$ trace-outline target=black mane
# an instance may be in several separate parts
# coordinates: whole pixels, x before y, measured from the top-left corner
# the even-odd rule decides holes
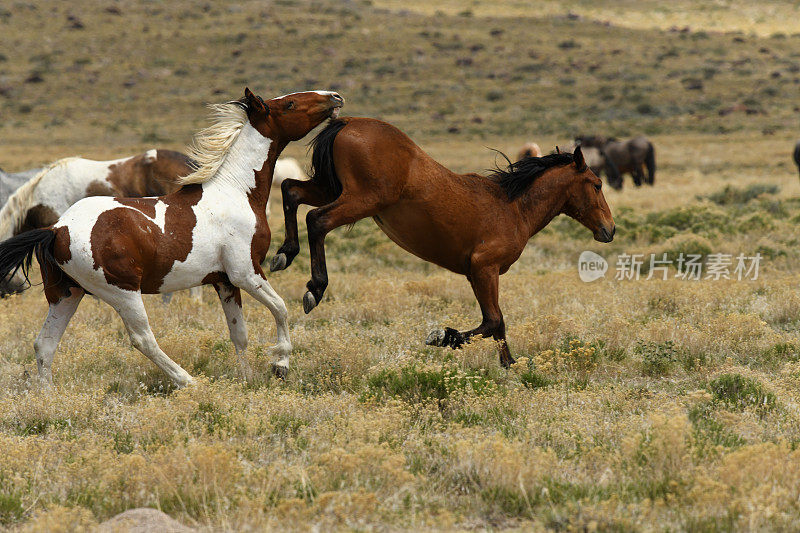
[[[526,157],[516,162],[510,162],[506,156],[501,153],[509,163],[507,169],[497,168],[487,177],[502,186],[510,200],[514,200],[527,190],[534,180],[548,169],[573,163],[574,159],[572,153],[561,153],[551,154],[540,157]]]

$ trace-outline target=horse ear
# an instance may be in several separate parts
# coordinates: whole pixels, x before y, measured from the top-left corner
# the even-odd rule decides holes
[[[266,107],[262,99],[258,96],[253,93],[246,86],[244,97],[247,105],[248,111],[262,111],[269,115],[268,107]]]
[[[575,148],[573,155],[575,167],[580,171],[585,170],[587,166],[581,149],[580,145]]]

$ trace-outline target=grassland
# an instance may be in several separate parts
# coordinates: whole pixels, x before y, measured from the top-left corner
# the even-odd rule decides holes
[[[330,285],[326,299],[311,315],[302,315],[301,298],[310,272],[306,248],[291,269],[270,278],[289,306],[295,350],[286,382],[269,378],[267,348],[274,339],[274,323],[266,310],[246,298],[251,362],[263,378],[241,383],[219,305],[209,289],[201,306],[178,294],[168,308],[152,297],[146,301],[154,330],[164,350],[199,379],[196,386],[178,392],[129,342],[120,321],[107,305],[86,298],[68,329],[54,363],[55,391],[36,388],[32,344],[47,310],[39,288],[0,303],[0,527],[16,530],[77,530],[135,506],[155,506],[186,523],[205,530],[351,529],[762,530],[794,530],[800,528],[800,310],[797,225],[800,220],[800,186],[789,156],[798,128],[800,50],[795,3],[770,2],[748,19],[749,2],[694,4],[547,2],[506,2],[361,2],[121,3],[81,2],[13,3],[0,9],[0,165],[12,171],[76,153],[101,159],[156,146],[182,147],[205,119],[202,103],[236,97],[246,84],[264,96],[309,88],[337,88],[347,99],[346,114],[377,116],[397,124],[444,164],[461,171],[489,168],[495,161],[487,145],[513,153],[528,138],[549,149],[579,131],[650,135],[657,147],[657,187],[606,192],[619,229],[613,244],[599,245],[577,223],[561,218],[532,240],[519,262],[501,280],[501,300],[517,367],[500,370],[494,344],[482,340],[456,352],[424,347],[426,334],[436,326],[472,327],[480,317],[466,281],[407,255],[367,220],[328,238]],[[576,256],[587,248],[612,259],[619,253],[761,253],[765,258],[757,281],[613,281],[581,282],[576,275]],[[282,239],[281,209],[272,204],[274,242]],[[304,158],[300,142],[287,152]]]

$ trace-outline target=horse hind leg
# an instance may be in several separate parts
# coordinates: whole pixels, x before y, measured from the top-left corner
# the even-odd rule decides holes
[[[240,289],[228,283],[216,283],[213,285],[216,290],[226,318],[232,343],[233,343],[241,376],[246,382],[251,382],[253,378],[253,372],[251,367],[247,361],[245,356],[248,343],[247,330],[246,323],[242,314],[241,294]]]
[[[43,326],[34,343],[35,354],[40,382],[47,387],[52,386],[52,362],[59,343],[84,294],[83,288],[73,287],[66,290],[66,295],[50,303],[47,317]]]
[[[120,316],[129,334],[133,346],[147,357],[161,369],[179,388],[191,384],[192,380],[191,376],[181,367],[166,355],[160,348],[151,329],[144,305],[140,293],[120,290],[111,293],[97,294],[114,308]]]
[[[299,252],[299,242],[297,218],[297,209],[300,204],[305,204],[317,207],[333,200],[327,192],[311,181],[304,181],[292,179],[288,179],[281,182],[281,187],[285,226],[285,236],[284,241],[270,262],[270,271],[276,271],[283,270],[289,267]]]

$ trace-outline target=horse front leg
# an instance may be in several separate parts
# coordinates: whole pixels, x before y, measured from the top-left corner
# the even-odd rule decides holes
[[[487,337],[491,336],[498,344],[501,365],[506,368],[510,367],[515,361],[507,345],[505,327],[503,316],[499,306],[499,272],[497,266],[493,265],[473,267],[469,280],[482,312],[482,322],[477,328],[464,332],[460,332],[451,327],[432,331],[426,340],[426,345],[441,346],[448,346],[454,349],[459,348],[476,336]]]
[[[282,201],[285,220],[285,236],[284,241],[270,262],[270,271],[274,272],[288,268],[299,252],[299,242],[297,216],[297,212],[299,204],[305,204],[317,207],[325,204],[328,200],[327,193],[311,181],[303,181],[292,179],[288,179],[281,182]]]
[[[309,212],[307,216],[307,222],[309,245],[311,257],[311,268],[312,278],[307,284],[307,290],[303,299],[303,307],[306,314],[316,307],[321,301],[328,284],[328,280],[324,242],[326,235],[335,228],[352,223],[364,218],[376,215],[379,211],[378,202],[372,199],[363,197],[351,200],[344,194],[332,203]]]
[[[246,352],[248,341],[246,323],[243,316],[242,307],[241,293],[240,289],[227,282],[220,282],[212,284],[217,293],[225,315],[229,330],[230,337],[234,347],[241,376],[246,382],[252,382],[253,376],[253,371],[246,358]]]

